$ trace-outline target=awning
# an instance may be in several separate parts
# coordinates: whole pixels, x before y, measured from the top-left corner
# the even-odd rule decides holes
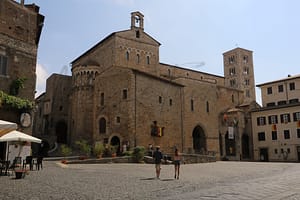
[[[42,141],[41,139],[37,138],[21,132],[15,130],[13,131],[12,131],[0,137],[0,142],[18,141],[25,142],[30,142],[41,143]]]
[[[13,130],[16,130],[17,128],[17,124],[15,123],[10,122],[2,120],[0,120],[0,136],[1,136]]]

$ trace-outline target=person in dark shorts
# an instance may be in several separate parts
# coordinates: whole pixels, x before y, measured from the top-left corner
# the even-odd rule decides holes
[[[156,173],[156,177],[158,180],[160,176],[161,166],[161,161],[163,157],[159,146],[158,147],[157,145],[156,150],[153,154],[154,161],[155,165]]]
[[[173,162],[174,160],[175,173],[174,179],[175,177],[175,179],[179,179],[180,163],[181,157],[177,148],[175,150],[174,157]]]

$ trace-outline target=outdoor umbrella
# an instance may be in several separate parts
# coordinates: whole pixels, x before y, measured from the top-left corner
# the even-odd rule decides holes
[[[17,124],[15,123],[10,122],[2,120],[0,120],[0,136],[4,135],[4,134],[9,132],[13,130],[16,130],[17,128]]]
[[[13,131],[12,131],[0,137],[0,142],[18,141],[30,142],[41,143],[42,141],[42,140],[37,138],[21,132],[15,130]]]

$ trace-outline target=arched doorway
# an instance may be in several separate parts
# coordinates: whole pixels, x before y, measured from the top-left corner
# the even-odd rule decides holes
[[[196,126],[193,131],[193,135],[192,133],[193,139],[193,148],[196,154],[197,153],[201,153],[201,154],[205,153],[207,149],[206,142],[206,137],[204,131],[201,126]]]
[[[245,134],[243,134],[242,137],[242,158],[250,158],[249,142],[249,136]]]
[[[55,127],[57,139],[57,143],[60,143],[67,144],[67,125],[65,121],[59,121],[56,125],[56,129]]]
[[[120,141],[119,137],[115,136],[114,135],[111,139],[110,144],[111,146],[115,146],[117,150],[116,152],[118,156],[120,153]]]

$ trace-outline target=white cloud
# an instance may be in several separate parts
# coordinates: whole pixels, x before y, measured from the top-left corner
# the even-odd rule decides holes
[[[38,97],[41,93],[45,92],[46,86],[46,80],[48,77],[49,76],[47,71],[46,70],[44,66],[39,63],[37,63],[36,70],[37,77],[36,88],[36,92],[35,97]]]

